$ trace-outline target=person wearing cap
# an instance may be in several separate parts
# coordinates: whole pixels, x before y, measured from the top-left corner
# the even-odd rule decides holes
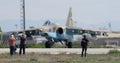
[[[86,57],[87,48],[89,40],[86,38],[86,35],[83,35],[83,37],[81,41],[82,52],[81,53],[81,57]]]
[[[26,35],[25,34],[22,34],[21,38],[20,36],[20,47],[19,54],[21,55],[23,49],[23,54],[25,54],[25,48],[26,42],[25,44],[26,39]]]
[[[16,43],[16,39],[15,39],[14,35],[11,35],[9,39],[10,51],[10,55],[13,55],[14,53],[14,48]]]

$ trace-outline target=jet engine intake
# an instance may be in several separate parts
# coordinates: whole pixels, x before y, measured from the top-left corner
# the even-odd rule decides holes
[[[56,30],[56,33],[61,34],[63,34],[63,29],[64,28],[60,27]]]

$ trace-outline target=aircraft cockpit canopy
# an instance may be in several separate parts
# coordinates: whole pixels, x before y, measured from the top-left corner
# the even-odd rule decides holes
[[[52,24],[50,20],[48,20],[42,25],[44,26],[48,26]]]

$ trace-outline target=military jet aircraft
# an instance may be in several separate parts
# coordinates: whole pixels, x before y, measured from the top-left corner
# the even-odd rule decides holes
[[[44,37],[47,37],[45,38],[49,41],[46,41],[45,46],[47,48],[51,48],[52,45],[57,42],[61,42],[62,45],[64,41],[65,43],[68,48],[72,48],[72,42],[79,41],[81,40],[83,34],[84,36],[84,34],[88,36],[86,37],[92,37],[90,36],[95,34],[90,33],[92,34],[87,33],[91,31],[89,30],[78,29],[73,27],[72,12],[72,8],[70,8],[69,11],[67,21],[66,26],[61,26],[55,23],[53,23],[50,21],[49,20],[45,22],[41,29],[42,32],[40,32],[40,35]]]

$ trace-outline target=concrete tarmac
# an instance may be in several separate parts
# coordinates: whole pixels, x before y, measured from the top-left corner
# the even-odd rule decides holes
[[[26,53],[32,53],[35,52],[33,53],[46,54],[81,54],[82,49],[80,48],[26,48]],[[88,48],[87,53],[90,54],[107,54],[110,50],[114,50],[114,48]],[[5,53],[9,53],[10,49],[8,48],[0,48],[0,54]],[[17,48],[16,52],[19,52],[19,48]],[[116,49],[119,50],[120,52],[120,49]]]

